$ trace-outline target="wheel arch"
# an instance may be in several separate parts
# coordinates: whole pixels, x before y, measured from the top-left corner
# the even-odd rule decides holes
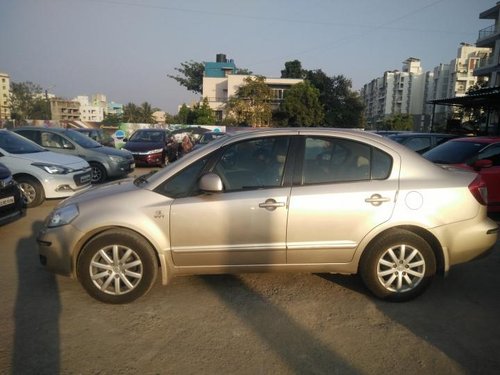
[[[141,233],[128,227],[118,226],[108,226],[104,227],[100,227],[88,232],[77,241],[72,256],[72,273],[77,280],[78,278],[77,265],[85,245],[96,236],[108,231],[122,231],[132,233],[142,238],[150,245],[153,250],[159,265],[163,285],[167,284],[171,277],[171,272],[169,272],[169,263],[165,255],[160,254],[156,246],[145,236]]]
[[[445,272],[445,260],[444,251],[439,241],[432,233],[425,229],[421,227],[413,225],[400,225],[398,226],[389,228],[379,233],[370,240],[364,248],[364,250],[360,256],[360,260],[358,263],[358,274],[361,262],[361,258],[366,254],[366,250],[370,248],[371,245],[381,237],[388,233],[402,229],[413,233],[419,236],[427,242],[431,248],[435,256],[436,262],[436,272],[442,276]]]

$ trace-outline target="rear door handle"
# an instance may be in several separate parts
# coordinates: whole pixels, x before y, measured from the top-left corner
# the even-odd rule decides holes
[[[379,194],[374,194],[370,197],[365,199],[366,204],[367,203],[370,203],[375,206],[379,206],[383,203],[386,202],[390,202],[391,199],[386,197],[383,197]]]
[[[272,211],[279,207],[285,207],[285,203],[283,202],[276,202],[276,200],[272,199],[268,199],[264,202],[259,204],[260,209],[261,208],[265,208],[267,210]]]

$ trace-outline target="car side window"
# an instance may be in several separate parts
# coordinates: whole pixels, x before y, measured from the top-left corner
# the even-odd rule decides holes
[[[172,198],[181,198],[196,195],[198,190],[196,185],[201,172],[207,163],[208,158],[203,158],[190,165],[166,181],[154,190],[157,192]]]
[[[43,147],[56,148],[63,148],[64,140],[63,138],[56,134],[55,134],[48,132],[41,132],[41,146]]]
[[[354,181],[360,181],[374,179],[384,179],[389,176],[392,165],[392,158],[385,153],[368,145],[359,142],[338,138],[316,138],[308,137],[305,141],[305,145],[303,165],[302,183],[306,185],[311,184],[332,183]]]
[[[222,155],[215,165],[213,171],[219,175],[224,185],[224,191],[234,191],[275,187],[281,186],[283,178],[287,154],[290,141],[290,137],[266,137],[237,143],[229,146],[223,151]]]
[[[486,160],[491,160],[493,164],[493,166],[500,166],[500,144],[495,144],[488,147],[479,154],[478,157],[479,160],[488,159]]]

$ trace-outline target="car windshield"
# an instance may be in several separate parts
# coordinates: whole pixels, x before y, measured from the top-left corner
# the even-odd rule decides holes
[[[165,138],[165,132],[161,131],[135,131],[130,138],[130,141],[143,142],[163,142]]]
[[[392,134],[387,136],[388,138],[393,140],[399,143],[401,143],[405,138],[405,137],[397,135]]]
[[[423,154],[423,157],[435,163],[446,164],[457,164],[464,163],[480,152],[487,144],[483,143],[466,141],[449,141]]]
[[[96,148],[101,147],[103,146],[99,143],[90,138],[86,135],[77,131],[71,130],[65,130],[64,134],[79,145],[84,148]]]
[[[43,152],[49,151],[29,140],[22,136],[9,131],[0,132],[0,148],[7,152],[11,154],[25,154]]]

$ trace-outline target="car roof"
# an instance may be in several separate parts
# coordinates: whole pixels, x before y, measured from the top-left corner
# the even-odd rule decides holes
[[[452,140],[455,142],[459,141],[460,142],[465,142],[486,143],[484,144],[495,143],[500,142],[500,137],[498,136],[481,136],[477,137],[465,137],[459,138]]]
[[[73,130],[71,129],[62,128],[56,127],[48,127],[30,126],[22,126],[24,127],[14,128],[13,131],[20,130],[30,130],[47,131],[60,132],[60,133],[64,132],[68,130]]]
[[[402,137],[421,136],[427,136],[431,135],[440,136],[459,137],[458,135],[446,133],[433,133],[427,132],[429,133],[423,132],[412,132],[410,133],[401,133],[393,134],[389,135],[389,137],[393,136],[398,137]]]

